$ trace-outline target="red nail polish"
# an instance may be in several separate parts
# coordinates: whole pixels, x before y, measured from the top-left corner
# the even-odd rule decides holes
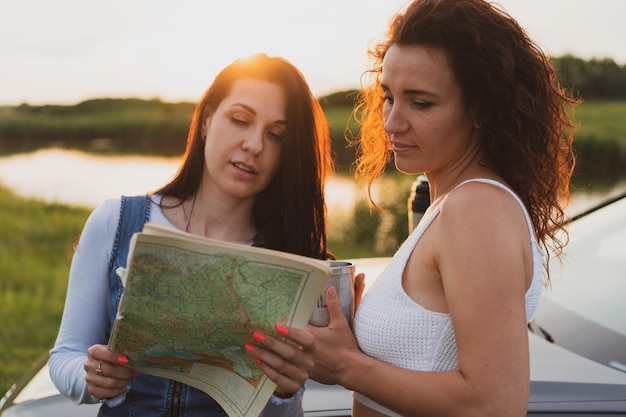
[[[255,349],[255,348],[252,344],[246,343],[244,346],[245,350],[249,352],[253,352]]]
[[[127,365],[129,363],[128,358],[127,358],[123,356],[119,356],[117,359],[117,362],[122,365]]]
[[[256,364],[260,364],[262,362],[259,358],[255,357],[255,359],[254,359]]]
[[[138,378],[138,374],[139,373],[135,372],[132,377],[134,379]]]
[[[258,332],[254,332],[252,336],[254,340],[258,341],[259,342],[263,342],[265,340],[265,336],[262,334]]]
[[[276,331],[280,334],[283,335],[287,335],[288,333],[288,328],[285,326],[281,325],[277,325],[276,327]]]

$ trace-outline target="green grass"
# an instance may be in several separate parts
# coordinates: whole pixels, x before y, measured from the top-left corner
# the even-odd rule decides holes
[[[611,141],[617,141],[626,145],[626,101],[593,101],[591,102],[583,102],[576,110],[576,117],[579,121],[581,125],[578,134],[582,140],[596,140],[604,142]]]
[[[0,393],[2,394],[28,370],[32,365],[54,342],[60,321],[67,285],[67,279],[75,240],[79,234],[89,212],[84,209],[20,198],[4,187],[0,187],[0,321],[4,324],[0,336]]]

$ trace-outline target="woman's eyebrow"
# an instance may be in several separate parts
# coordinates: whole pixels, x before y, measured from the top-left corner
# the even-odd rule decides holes
[[[426,95],[434,97],[438,97],[438,94],[435,93],[430,91],[419,89],[408,88],[402,90],[402,94],[405,95]],[[389,87],[385,84],[381,84],[381,87],[385,92],[390,91]]]
[[[230,107],[241,107],[245,109],[247,111],[254,115],[258,115],[254,108],[244,103],[240,103],[236,102],[232,104],[231,103]],[[273,121],[274,124],[281,125],[285,125],[285,127],[287,123],[286,120],[280,119]]]

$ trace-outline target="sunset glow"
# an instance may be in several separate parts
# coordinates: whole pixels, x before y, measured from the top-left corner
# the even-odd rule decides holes
[[[99,3],[65,0],[51,2],[36,0],[8,1],[0,2],[0,105],[31,104],[72,104],[88,98],[105,97],[160,98],[167,101],[196,101],[220,69],[236,58],[259,52],[283,56],[301,69],[317,95],[358,87],[360,75],[368,67],[367,47],[382,37],[391,16],[405,4],[406,0],[327,0],[308,2],[297,0],[250,0],[228,1],[183,0],[178,2],[159,0],[115,0]],[[548,54],[557,55],[570,53],[586,59],[596,56],[613,58],[619,63],[626,62],[626,50],[623,46],[626,28],[620,20],[626,11],[626,2],[619,0],[499,0],[500,4],[516,18]]]

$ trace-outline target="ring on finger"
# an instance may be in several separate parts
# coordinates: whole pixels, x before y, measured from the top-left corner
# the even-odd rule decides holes
[[[104,374],[101,368],[103,361],[99,361],[99,363],[97,369],[95,370],[95,374],[99,376],[104,376]]]

